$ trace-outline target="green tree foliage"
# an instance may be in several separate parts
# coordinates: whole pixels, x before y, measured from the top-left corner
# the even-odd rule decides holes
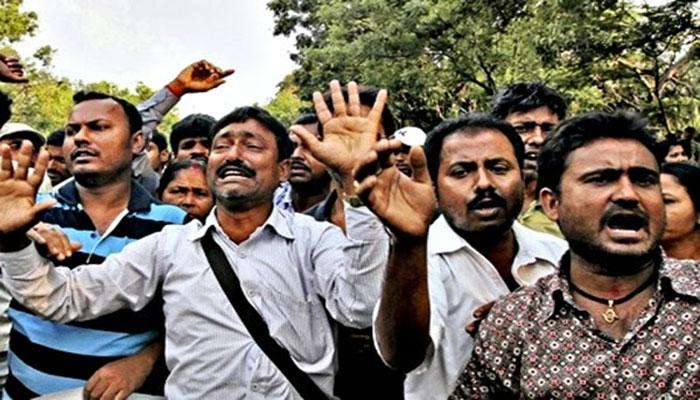
[[[681,129],[687,124],[698,124],[699,98],[694,89],[700,70],[697,54],[700,31],[697,2],[686,0],[673,0],[655,7],[624,0],[325,0],[270,0],[267,5],[275,15],[275,35],[295,35],[297,52],[291,56],[300,66],[293,76],[294,83],[300,87],[299,97],[308,99],[312,91],[325,88],[329,79],[353,80],[389,89],[392,105],[402,123],[430,127],[445,118],[467,111],[488,110],[491,96],[501,87],[519,81],[543,81],[563,92],[571,102],[573,113],[596,109],[631,108],[642,112],[663,130]]]
[[[36,50],[32,57],[22,60],[29,80],[28,84],[0,84],[0,89],[10,95],[13,100],[12,111],[12,121],[27,123],[36,129],[46,134],[64,126],[72,103],[72,95],[79,90],[95,90],[122,97],[135,104],[139,104],[151,96],[155,91],[140,81],[133,90],[121,87],[117,84],[105,81],[90,83],[75,81],[56,75],[52,70],[52,59],[56,50],[48,46],[43,46]],[[10,45],[26,36],[32,36],[37,28],[37,15],[33,12],[25,12],[21,10],[22,0],[0,0],[0,54],[9,55],[17,55]],[[158,129],[166,134],[170,133],[170,128],[179,118],[176,111],[171,111],[165,118]]]
[[[267,104],[263,107],[274,116],[288,126],[299,116],[304,112],[309,112],[312,106],[311,102],[302,100],[299,96],[299,88],[294,84],[292,76],[288,75],[278,86],[278,91],[275,97]]]

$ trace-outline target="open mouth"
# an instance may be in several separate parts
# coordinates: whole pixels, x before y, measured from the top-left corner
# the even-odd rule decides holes
[[[87,161],[87,159],[96,157],[98,155],[94,152],[86,149],[77,149],[71,153],[71,160],[75,162]]]
[[[608,229],[609,233],[614,239],[622,241],[634,241],[639,240],[640,236],[647,230],[648,222],[647,218],[637,214],[623,213],[619,213],[610,216],[605,220],[604,227]]]
[[[301,162],[297,161],[292,161],[290,165],[290,171],[295,172],[310,172],[310,168],[305,164]]]
[[[527,151],[525,154],[525,160],[532,161],[536,162],[538,157],[539,152],[537,151]]]
[[[228,178],[235,177],[251,178],[254,174],[253,172],[246,168],[235,166],[227,166],[220,169],[217,174],[217,177],[224,179]]]

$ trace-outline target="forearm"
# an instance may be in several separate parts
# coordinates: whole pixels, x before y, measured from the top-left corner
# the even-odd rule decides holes
[[[375,324],[377,342],[383,359],[394,368],[407,372],[414,369],[423,362],[430,339],[430,304],[428,288],[427,263],[427,247],[425,239],[405,239],[396,241],[391,253],[381,294],[381,300]]]
[[[179,102],[180,98],[179,96],[175,94],[166,86],[155,93],[147,100],[140,104],[137,108],[141,115],[143,122],[142,130],[146,138],[150,138],[151,134],[157,127],[168,112]]]
[[[27,247],[31,242],[27,237],[27,232],[14,232],[6,234],[0,234],[0,253],[5,253],[16,252],[23,249]]]

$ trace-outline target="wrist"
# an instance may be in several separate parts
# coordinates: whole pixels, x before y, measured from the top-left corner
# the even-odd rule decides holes
[[[0,234],[0,252],[15,252],[23,249],[30,245],[31,243],[30,239],[26,237],[26,232],[13,232],[15,233]]]
[[[166,87],[174,96],[179,97],[180,97],[186,93],[186,89],[185,86],[178,80],[176,79],[167,84]]]

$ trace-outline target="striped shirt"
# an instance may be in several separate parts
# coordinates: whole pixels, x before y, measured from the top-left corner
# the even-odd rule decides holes
[[[260,399],[295,400],[301,398],[278,369],[256,344],[229,302],[211,270],[200,244],[201,238],[209,228],[239,278],[244,293],[266,322],[271,335],[289,352],[294,361],[330,396],[333,387],[336,349],[331,318],[345,325],[359,328],[370,326],[372,309],[378,297],[389,248],[389,238],[380,221],[364,207],[356,208],[345,205],[347,238],[337,226],[315,221],[308,216],[286,212],[274,207],[267,221],[240,244],[233,243],[223,231],[212,210],[204,225],[197,221],[181,226],[166,227],[162,232],[131,244],[118,254],[108,257],[101,266],[88,266],[70,271],[52,266],[38,255],[32,245],[15,253],[0,253],[0,266],[5,272],[3,279],[14,296],[50,318],[58,320],[87,319],[122,308],[139,309],[151,299],[160,296],[156,288],[161,285],[166,323],[166,361],[171,372],[166,383],[166,397],[173,399]]]
[[[104,364],[136,353],[158,338],[163,328],[162,305],[154,301],[137,312],[124,310],[111,313],[90,321],[62,324],[52,322],[38,316],[14,300],[9,311],[13,325],[10,340],[9,364],[10,372],[5,388],[4,398],[22,399],[82,386]],[[110,254],[119,252],[130,242],[161,230],[165,225],[184,222],[187,214],[174,206],[158,204],[141,186],[133,182],[128,206],[115,220],[103,235],[99,234],[89,217],[82,207],[75,182],[71,181],[56,191],[54,195],[58,204],[43,214],[42,222],[57,226],[73,241],[81,243],[83,247],[62,264],[71,269],[87,262],[100,263]],[[156,370],[140,391],[155,393],[162,391],[165,373]]]

